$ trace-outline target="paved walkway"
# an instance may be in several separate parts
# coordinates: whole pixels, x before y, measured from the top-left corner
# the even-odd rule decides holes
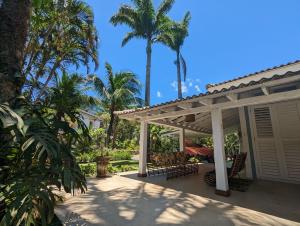
[[[183,225],[188,226],[197,225],[294,225],[300,225],[300,185],[292,185],[288,184],[262,181],[253,183],[247,192],[232,192],[231,197],[223,197],[215,195],[213,189],[202,182],[202,174],[198,175],[175,179],[167,181],[163,177],[137,178],[135,173],[126,173],[128,174],[114,176],[104,179],[88,179],[88,193],[71,198],[61,205],[56,210],[58,216],[68,222],[66,225],[75,225],[86,226],[90,225],[123,226],[153,226],[157,225],[166,226]]]

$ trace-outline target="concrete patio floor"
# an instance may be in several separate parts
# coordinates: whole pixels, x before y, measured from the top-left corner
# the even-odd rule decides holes
[[[96,225],[121,226],[190,225],[262,225],[300,225],[300,185],[296,185],[276,182],[262,181],[257,181],[252,184],[247,192],[232,191],[231,197],[224,197],[215,195],[213,188],[206,185],[202,179],[205,170],[201,170],[199,175],[195,175],[178,178],[167,181],[163,176],[143,178],[138,178],[135,172],[126,173],[103,179],[88,179],[88,193],[73,197],[57,207],[56,212],[61,219],[71,221],[65,225]]]

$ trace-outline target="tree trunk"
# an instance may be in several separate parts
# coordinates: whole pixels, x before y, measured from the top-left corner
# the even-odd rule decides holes
[[[16,99],[21,93],[25,78],[21,76],[21,68],[23,57],[27,34],[28,34],[29,23],[31,7],[31,0],[0,0],[0,103],[8,102],[12,106],[14,107]],[[0,202],[0,222],[5,212],[6,204],[2,199]],[[0,138],[1,142],[5,143],[10,140],[10,137],[0,131]],[[0,183],[5,185],[6,172],[2,172],[2,175]],[[0,166],[7,164],[4,159],[0,158]]]
[[[13,105],[17,96],[21,94],[22,89],[25,79],[21,74],[21,68],[23,57],[24,49],[28,32],[30,15],[31,9],[31,0],[2,0],[0,3],[0,91],[0,103],[8,102]]]
[[[181,75],[180,60],[179,51],[176,51],[176,58],[177,74],[178,90],[178,98],[181,99],[182,99],[182,90],[181,79]]]
[[[149,38],[148,40],[147,38],[147,43],[146,52],[147,56],[146,73],[146,77],[145,94],[145,104],[146,106],[150,106],[150,81],[151,65],[151,61],[152,47],[151,38]]]
[[[112,134],[113,134],[112,145],[112,149],[116,148],[115,147],[116,136],[117,128],[119,120],[118,117],[115,117],[115,121],[113,125],[113,129]]]
[[[111,142],[111,138],[113,130],[113,126],[115,118],[115,117],[114,113],[113,115],[114,109],[115,108],[111,107],[110,112],[110,119],[108,128],[107,133],[106,144],[107,148]]]

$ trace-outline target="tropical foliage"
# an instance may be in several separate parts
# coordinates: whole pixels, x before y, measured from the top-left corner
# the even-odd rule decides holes
[[[84,77],[67,73],[67,67],[84,65],[86,67],[90,58],[96,63],[96,33],[93,26],[93,18],[90,8],[80,1],[70,0],[66,2],[45,0],[42,5],[40,0],[32,1],[3,0],[0,5],[0,87],[2,91],[0,95],[0,198],[0,225],[50,225],[54,214],[54,204],[59,198],[54,191],[62,189],[69,193],[77,189],[84,193],[86,186],[85,178],[76,162],[74,155],[76,145],[90,139],[87,128],[81,118],[79,108],[91,104],[92,99],[84,95]],[[39,7],[39,10],[31,7]],[[27,98],[23,97],[22,92]]]
[[[171,131],[167,129],[160,126],[152,125],[150,127],[150,152],[172,152],[177,150],[178,152],[179,148],[179,142],[178,137],[172,136],[168,136],[167,134]]]
[[[127,25],[131,29],[129,33],[127,33],[122,42],[122,46],[126,45],[132,38],[142,39],[146,40],[146,53],[147,57],[146,70],[145,102],[146,107],[150,105],[150,82],[151,66],[152,44],[158,42],[162,39],[160,37],[169,29],[170,25],[170,19],[166,15],[170,10],[174,4],[174,0],[164,0],[159,6],[157,10],[155,8],[152,0],[132,0],[133,6],[127,5],[122,5],[114,16],[111,17],[111,23],[116,26],[122,24]]]
[[[67,192],[71,192],[75,189],[79,189],[83,192],[86,190],[85,179],[81,172],[73,154],[73,148],[76,142],[80,142],[81,138],[76,130],[70,127],[68,122],[63,119],[70,118],[76,121],[83,131],[88,130],[78,116],[78,112],[68,109],[65,111],[55,109],[56,103],[52,103],[50,98],[49,105],[39,104],[31,104],[23,99],[17,101],[19,108],[14,111],[6,104],[1,104],[1,135],[7,138],[0,145],[1,172],[0,179],[3,183],[1,190],[1,196],[6,206],[6,212],[1,222],[1,225],[17,225],[41,222],[43,226],[49,224],[53,217],[53,206],[56,200],[54,188],[59,189],[63,188]],[[89,134],[83,133],[86,138]]]
[[[136,75],[131,72],[120,72],[114,73],[110,64],[106,63],[106,81],[102,81],[99,77],[94,76],[93,79],[95,90],[99,96],[100,101],[101,99],[100,105],[103,111],[108,112],[110,117],[109,123],[108,125],[106,142],[107,146],[111,144],[113,149],[115,145],[115,139],[116,129],[119,121],[114,112],[134,107],[141,106],[142,101],[139,97],[141,87]]]
[[[232,132],[234,133],[227,134],[225,137],[225,143],[224,145],[226,156],[230,158],[233,158],[233,156],[239,153],[240,149],[240,145],[239,136],[237,132]]]
[[[53,1],[48,0],[43,2],[38,8],[34,8],[32,14],[29,32],[24,52],[24,57],[22,63],[22,77],[26,78],[26,85],[24,88],[27,92],[28,98],[39,99],[45,94],[50,83],[54,81],[60,73],[68,70],[73,67],[85,66],[89,72],[90,61],[94,62],[95,69],[98,65],[97,46],[98,39],[96,30],[93,23],[94,19],[93,13],[90,7],[84,2],[76,0],[67,1],[67,4],[58,4]]]

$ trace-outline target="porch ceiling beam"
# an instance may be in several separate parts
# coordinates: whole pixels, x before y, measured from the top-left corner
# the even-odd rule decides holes
[[[200,133],[205,133],[195,128],[192,128],[177,124],[175,124],[173,123],[160,120],[156,120],[158,121],[152,121],[148,123],[161,126],[164,126],[175,129],[184,129],[189,130],[193,132]]]
[[[261,88],[263,93],[266,95],[269,95],[270,94],[269,90],[266,86],[262,86]]]
[[[179,128],[189,130],[195,132],[199,132],[205,134],[209,134],[212,132],[209,130],[207,130],[198,126],[198,127],[193,125],[193,127],[191,124],[181,123],[173,123],[169,121],[170,122],[166,121],[163,121],[164,126],[165,125],[172,126],[175,128]],[[160,121],[155,121],[158,122]]]
[[[238,94],[234,93],[231,93],[226,95],[227,99],[229,99],[231,101],[237,101],[238,99]]]
[[[189,102],[187,103],[181,103],[177,105],[179,107],[183,109],[186,109],[194,107],[193,106],[193,102]]]
[[[211,98],[206,98],[208,99],[199,100],[199,102],[205,106],[208,106],[213,104],[213,99]]]
[[[231,102],[219,103],[208,106],[205,106],[187,109],[180,110],[161,114],[149,116],[144,117],[143,119],[149,121],[172,117],[181,116],[203,112],[209,112],[213,110],[214,109],[219,108],[223,110],[250,105],[262,104],[272,102],[276,102],[293,99],[300,98],[300,90],[298,89],[294,90],[285,92],[276,93],[268,95],[258,96],[239,99],[237,101]]]
[[[185,117],[183,116],[178,116],[180,117],[176,117],[176,118],[171,120],[171,121],[176,123],[180,121]]]

